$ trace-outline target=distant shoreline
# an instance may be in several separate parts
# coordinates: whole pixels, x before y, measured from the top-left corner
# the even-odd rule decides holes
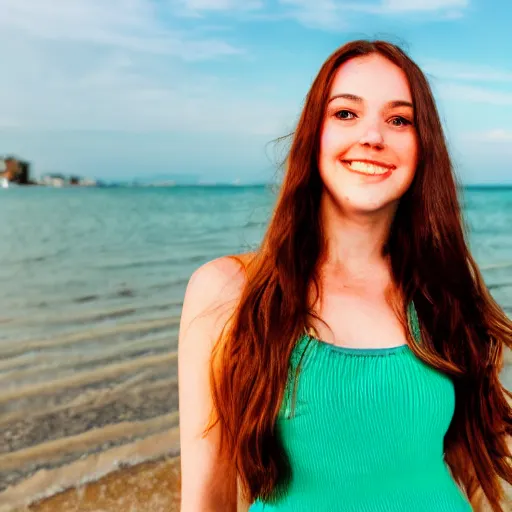
[[[197,184],[137,184],[118,182],[120,183],[113,182],[99,185],[90,185],[86,186],[78,185],[68,185],[56,187],[55,186],[32,183],[26,188],[65,189],[120,189],[148,189],[161,188],[184,189],[213,189],[217,188],[240,189],[271,188],[282,184],[278,183],[232,184],[233,183]],[[471,184],[463,185],[459,188],[465,189],[478,190],[497,190],[512,189],[512,183],[508,184]],[[15,188],[24,188],[24,186],[18,186]]]

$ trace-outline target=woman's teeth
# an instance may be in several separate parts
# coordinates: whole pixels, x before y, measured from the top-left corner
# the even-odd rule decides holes
[[[345,164],[351,169],[358,172],[370,175],[379,175],[383,174],[388,173],[390,169],[386,167],[383,167],[376,165],[364,162],[356,161],[346,161]]]

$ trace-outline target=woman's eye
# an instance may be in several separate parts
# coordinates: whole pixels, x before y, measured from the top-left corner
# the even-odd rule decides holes
[[[351,117],[346,117],[349,116],[353,116],[355,115],[351,112],[347,110],[341,110],[337,112],[336,111],[335,116],[336,118],[344,120],[351,119],[353,118]]]
[[[402,117],[396,117],[391,120],[391,121],[394,125],[395,126],[399,127],[413,124],[408,120]],[[398,120],[399,124],[396,123]]]

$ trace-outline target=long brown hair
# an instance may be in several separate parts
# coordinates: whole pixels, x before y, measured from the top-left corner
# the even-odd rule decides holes
[[[329,92],[336,72],[341,64],[352,58],[378,53],[403,69],[411,88],[419,148],[419,162],[413,183],[400,201],[387,244],[393,277],[406,305],[412,302],[416,309],[421,330],[422,344],[414,344],[409,332],[410,347],[417,357],[452,378],[456,392],[456,405],[453,419],[444,440],[445,458],[455,479],[474,503],[482,492],[495,512],[504,512],[500,503],[504,498],[501,479],[512,483],[511,453],[507,441],[512,431],[512,410],[509,400],[512,396],[499,381],[505,346],[512,348],[512,323],[490,294],[468,247],[458,197],[458,189],[437,109],[428,81],[417,65],[398,47],[387,42],[361,40],[346,44],[333,53],[322,66],[309,92],[288,153],[286,170],[274,212],[260,246],[249,260],[241,261],[247,278],[240,299],[213,352],[211,370],[211,382],[214,408],[206,433],[219,422],[221,433],[221,451],[230,458],[237,470],[244,498],[251,502],[258,498],[269,499],[286,478],[286,458],[275,427],[288,376],[288,362],[297,339],[316,316],[307,295],[312,283],[318,299],[318,263],[324,254],[325,244],[319,213],[322,184],[318,168],[319,139]]]

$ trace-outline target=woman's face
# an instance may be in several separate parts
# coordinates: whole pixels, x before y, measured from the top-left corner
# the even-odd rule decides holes
[[[326,190],[343,212],[369,213],[395,207],[412,182],[417,164],[418,145],[413,113],[412,99],[407,79],[403,71],[393,63],[378,54],[354,58],[344,63],[337,71],[329,96],[322,128],[319,159],[319,171]]]

